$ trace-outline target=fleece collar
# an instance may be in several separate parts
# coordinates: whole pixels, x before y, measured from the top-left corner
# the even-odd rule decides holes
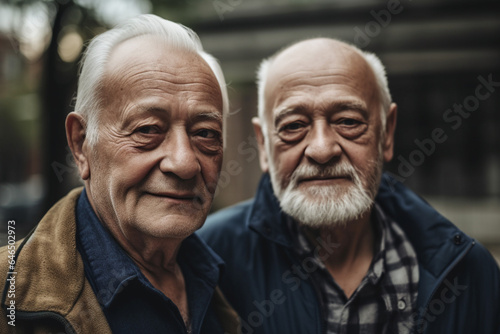
[[[83,273],[83,264],[76,248],[76,228],[74,212],[77,198],[81,192],[81,188],[73,191],[50,209],[37,226],[17,249],[17,257],[14,271],[17,272],[16,279],[16,306],[19,310],[32,312],[37,311],[52,311],[62,314],[67,314],[82,290],[85,277],[74,273]]]
[[[26,237],[22,243],[16,245],[16,263],[14,268],[16,284],[15,304],[17,313],[28,315],[32,318],[49,314],[66,319],[77,332],[93,332],[97,330],[103,333],[110,333],[109,327],[93,293],[84,275],[83,263],[76,247],[76,231],[75,212],[76,202],[83,188],[79,188],[72,191],[49,210],[34,230]],[[3,293],[2,306],[6,308],[8,301],[6,297],[9,283],[7,280]],[[95,321],[88,322],[89,317]]]

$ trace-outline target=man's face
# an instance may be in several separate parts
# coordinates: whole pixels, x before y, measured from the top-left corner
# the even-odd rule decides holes
[[[332,44],[317,41],[299,44],[285,51],[276,58],[270,69],[265,92],[267,129],[263,129],[267,138],[265,148],[264,171],[269,170],[275,193],[284,211],[297,220],[305,224],[318,227],[344,223],[358,218],[369,211],[378,188],[384,156],[381,134],[380,104],[374,75],[362,57],[349,48],[339,43]]]
[[[153,38],[143,36],[126,41],[115,48],[107,65],[102,92],[104,107],[99,117],[99,139],[94,147],[87,147],[91,176],[85,181],[92,204],[100,219],[117,235],[124,236],[127,240],[140,238],[145,235],[158,238],[185,238],[201,227],[210,209],[222,162],[222,98],[218,83],[212,71],[199,55],[167,47]]]

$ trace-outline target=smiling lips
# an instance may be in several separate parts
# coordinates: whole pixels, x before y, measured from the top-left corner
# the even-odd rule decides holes
[[[149,193],[152,195],[156,197],[161,197],[172,201],[176,201],[184,203],[193,202],[197,202],[201,203],[202,202],[202,198],[193,193],[189,192],[161,192],[159,193]]]

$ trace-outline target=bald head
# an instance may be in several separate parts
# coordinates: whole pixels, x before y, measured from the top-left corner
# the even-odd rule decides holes
[[[303,73],[302,81],[304,86],[320,83],[309,82],[311,78],[307,73],[316,72],[334,76],[343,76],[353,88],[364,92],[376,100],[382,117],[382,125],[385,124],[385,116],[389,108],[391,100],[384,68],[381,62],[375,55],[364,52],[353,46],[337,40],[326,38],[315,38],[296,43],[282,50],[262,62],[258,72],[259,116],[264,126],[267,120],[266,111],[270,110],[272,104],[278,101],[270,101],[269,96],[278,89],[283,82],[289,79],[291,75]]]
[[[367,63],[361,55],[359,51],[353,47],[343,42],[331,39],[323,38],[316,38],[299,42],[281,51],[274,56],[271,61],[270,73],[278,69],[282,69],[287,66],[292,72],[295,66],[295,70],[306,69],[323,69],[336,68],[340,65],[342,66],[353,63],[353,64],[362,65],[364,70],[368,70]]]

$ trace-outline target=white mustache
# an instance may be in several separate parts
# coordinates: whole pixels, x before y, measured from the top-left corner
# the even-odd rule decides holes
[[[323,166],[307,165],[303,165],[298,167],[294,172],[291,177],[290,183],[295,185],[302,180],[316,177],[323,178],[332,178],[345,177],[349,178],[354,181],[359,180],[359,176],[353,166],[346,162],[342,162],[337,164],[324,167]]]

